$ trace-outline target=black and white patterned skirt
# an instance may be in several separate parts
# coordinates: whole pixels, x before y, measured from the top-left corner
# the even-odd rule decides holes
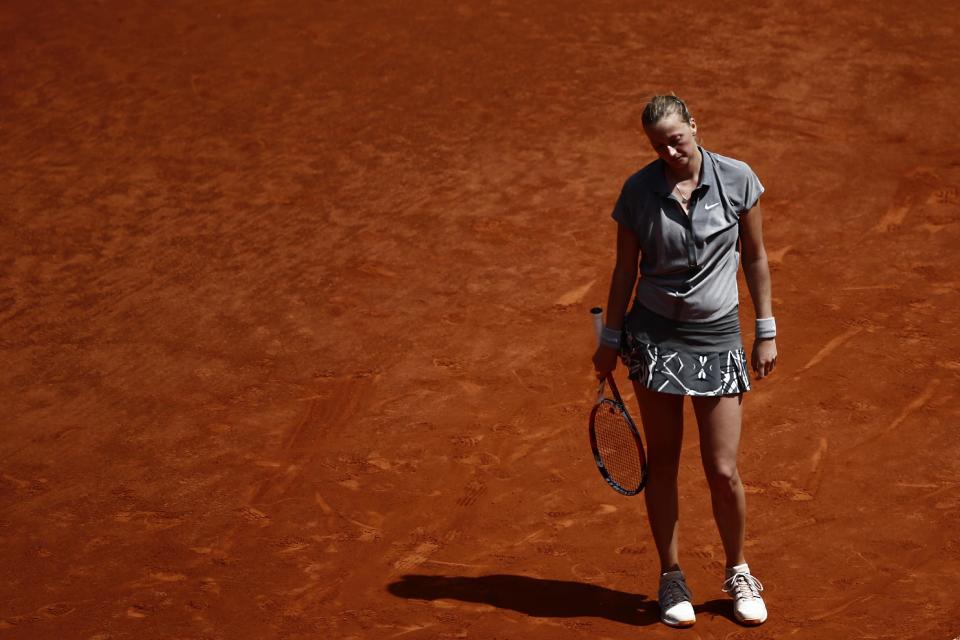
[[[679,323],[655,315],[645,309],[635,307],[628,316],[622,337],[621,358],[629,372],[629,378],[654,391],[678,395],[701,396],[737,395],[750,390],[747,360],[741,343],[737,310],[719,321],[706,325]]]

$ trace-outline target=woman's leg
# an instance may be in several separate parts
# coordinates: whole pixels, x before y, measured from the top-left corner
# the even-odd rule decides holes
[[[762,585],[751,574],[744,557],[745,519],[745,498],[736,463],[740,436],[742,395],[709,398],[693,398],[701,437],[701,457],[710,488],[714,515],[726,554],[726,569],[723,589],[734,598],[734,618],[746,625],[762,624],[767,618],[767,611],[761,595]]]
[[[729,396],[709,397],[693,397],[693,405],[698,423],[702,463],[711,493],[712,508],[726,556],[726,566],[731,567],[745,563],[744,549],[746,510],[744,490],[737,470],[737,458],[741,429],[741,412],[742,394]]]
[[[683,430],[683,396],[653,392],[634,382],[634,387],[638,401],[647,445],[648,469],[648,478],[644,494],[650,526],[661,564],[661,573],[679,569],[678,552],[678,493],[677,482]]]

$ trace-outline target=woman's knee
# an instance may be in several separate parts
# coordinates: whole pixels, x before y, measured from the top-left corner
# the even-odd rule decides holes
[[[679,474],[680,460],[680,455],[665,451],[649,450],[647,457],[648,483],[659,481],[669,481],[676,485]]]
[[[722,496],[735,495],[740,491],[741,487],[740,477],[735,463],[720,463],[716,464],[710,464],[705,466],[705,473],[708,484],[713,493]]]

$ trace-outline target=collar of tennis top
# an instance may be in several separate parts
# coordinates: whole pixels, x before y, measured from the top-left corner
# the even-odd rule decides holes
[[[698,145],[702,157],[698,185],[690,194],[692,199],[693,193],[705,191],[715,186],[716,180],[715,161],[711,154]],[[654,188],[658,194],[665,197],[670,195],[673,189],[668,180],[666,174],[666,164],[662,159],[658,159],[660,170],[660,179],[658,185]]]

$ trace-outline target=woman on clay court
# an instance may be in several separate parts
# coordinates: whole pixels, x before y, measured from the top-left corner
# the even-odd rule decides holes
[[[658,597],[663,623],[683,628],[696,622],[691,594],[678,560],[678,474],[683,428],[683,397],[691,396],[700,434],[701,458],[710,489],[713,511],[726,557],[726,574],[721,588],[732,596],[735,619],[746,625],[762,624],[767,617],[760,581],[752,575],[744,556],[745,498],[737,467],[742,398],[751,387],[739,327],[737,273],[741,250],[745,277],[757,317],[751,364],[758,379],[773,372],[777,357],[769,268],[762,238],[761,215],[758,201],[764,189],[749,165],[699,147],[698,126],[683,100],[673,95],[653,96],[641,115],[644,132],[659,157],[626,180],[612,215],[618,224],[616,262],[608,297],[606,325],[592,363],[600,376],[614,370],[619,353],[633,381],[649,452],[649,477],[645,492],[648,516],[661,567]],[[635,299],[628,313],[627,306],[635,286]]]

